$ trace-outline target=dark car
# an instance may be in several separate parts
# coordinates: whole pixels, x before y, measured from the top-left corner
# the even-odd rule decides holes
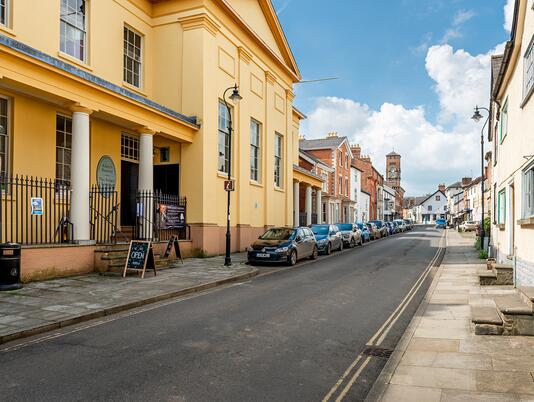
[[[373,220],[369,222],[375,224],[380,233],[380,237],[386,237],[389,235],[389,231],[387,227],[385,226],[384,221],[380,220]]]
[[[352,248],[358,245],[363,246],[363,240],[361,232],[357,225],[350,223],[339,223],[335,226],[337,226],[341,233],[343,242],[345,246]]]
[[[317,258],[318,252],[317,242],[313,233],[309,228],[305,227],[290,228],[278,227],[269,229],[252,244],[248,251],[248,260],[250,264],[259,263],[286,263],[289,265],[295,265],[297,260],[309,257],[313,259]]]
[[[393,223],[388,221],[384,223],[388,230],[390,236],[396,233],[395,230]]]
[[[368,242],[371,240],[370,235],[369,229],[368,228],[365,224],[361,222],[357,222],[356,224],[360,230],[362,235],[363,242]]]
[[[316,224],[318,225],[312,225],[311,228],[315,236],[317,243],[318,250],[320,253],[329,254],[334,250],[343,250],[343,243],[341,233],[336,225],[320,224],[322,225]]]

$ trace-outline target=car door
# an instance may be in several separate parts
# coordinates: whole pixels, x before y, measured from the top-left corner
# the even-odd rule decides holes
[[[306,237],[304,232],[302,228],[297,229],[297,235],[295,241],[297,252],[297,256],[299,259],[304,257],[308,254],[307,248]]]
[[[306,228],[304,230],[306,235],[306,239],[308,247],[308,256],[311,256],[313,253],[313,251],[316,246],[315,238],[313,233],[310,229]]]
[[[338,227],[336,225],[332,225],[332,229],[334,234],[335,242],[334,248],[337,249],[341,247],[342,239],[341,234]]]

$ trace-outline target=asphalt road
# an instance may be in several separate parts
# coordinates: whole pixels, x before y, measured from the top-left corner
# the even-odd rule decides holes
[[[387,359],[387,350],[395,346],[420,302],[430,280],[430,274],[411,302],[390,328],[382,326],[397,308],[436,254],[442,231],[420,227],[413,231],[388,238],[311,262],[304,262],[293,268],[265,269],[263,274],[247,282],[221,288],[109,319],[66,329],[62,335],[48,339],[44,336],[0,347],[0,399],[34,401],[110,400],[115,401],[319,401],[329,394],[330,401],[343,395],[345,400],[363,400]],[[383,355],[372,356],[360,354],[374,334],[381,328]]]

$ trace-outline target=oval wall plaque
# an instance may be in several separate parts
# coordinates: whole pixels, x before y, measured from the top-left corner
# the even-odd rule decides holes
[[[101,157],[98,163],[96,173],[97,183],[100,188],[105,187],[115,187],[116,181],[116,171],[115,166],[113,160],[108,156],[106,155]]]

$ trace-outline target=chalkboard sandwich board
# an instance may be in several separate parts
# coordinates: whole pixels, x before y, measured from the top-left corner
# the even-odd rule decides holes
[[[154,275],[156,275],[156,269],[153,251],[150,241],[131,240],[123,274],[124,278],[128,270],[141,271],[141,278],[144,278],[145,272],[148,268],[154,270]]]
[[[173,246],[175,251],[176,257],[180,259],[183,265],[183,260],[181,254],[180,246],[179,245],[178,236],[173,235],[169,240],[164,254],[162,258],[167,258],[170,256]]]

